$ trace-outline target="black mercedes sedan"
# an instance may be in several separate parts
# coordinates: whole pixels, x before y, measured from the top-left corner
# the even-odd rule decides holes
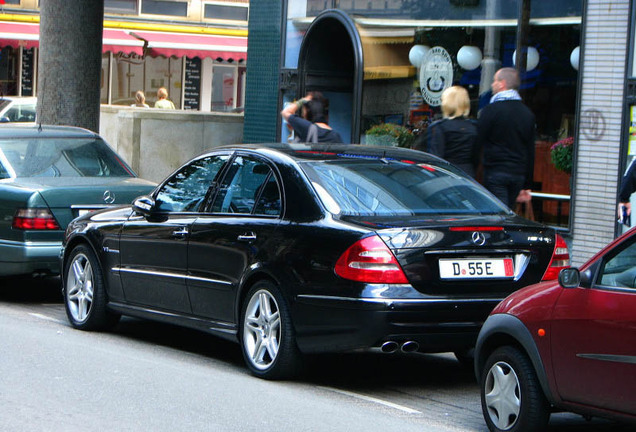
[[[61,255],[64,302],[70,323],[77,329],[102,330],[114,326],[122,314],[193,327],[238,342],[251,373],[267,379],[289,378],[299,371],[304,354],[372,350],[384,352],[454,352],[462,360],[473,346],[482,323],[496,304],[514,290],[542,280],[556,279],[559,270],[570,265],[566,242],[553,229],[519,217],[473,180],[442,159],[414,150],[353,145],[270,144],[219,147],[185,164],[157,187],[151,195],[137,198],[131,206],[88,214],[69,223]]]

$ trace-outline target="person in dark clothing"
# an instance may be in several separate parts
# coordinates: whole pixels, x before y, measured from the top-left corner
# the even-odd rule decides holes
[[[281,115],[286,122],[293,128],[296,136],[300,142],[325,143],[343,143],[342,139],[338,132],[334,131],[327,123],[328,111],[328,100],[319,92],[310,92],[305,97],[294,103],[288,105],[281,111]]]
[[[492,88],[493,94],[490,104],[483,108],[479,115],[478,126],[477,144],[483,151],[484,186],[504,203],[513,208],[518,200],[527,201],[531,196],[530,192],[533,179],[535,148],[535,117],[531,110],[522,102],[517,90],[521,84],[518,71],[513,68],[502,68],[495,73]]]
[[[631,217],[631,205],[630,198],[633,193],[636,192],[636,164],[634,160],[630,165],[621,182],[619,193],[618,216],[619,221],[627,225],[631,225],[630,221]],[[624,208],[625,214],[622,213]]]
[[[414,145],[415,149],[428,152],[444,159],[457,166],[474,178],[479,162],[479,150],[476,144],[477,128],[475,122],[467,118],[470,112],[470,100],[467,90],[460,86],[453,86],[444,90],[441,97],[443,119],[433,123],[427,128],[426,132],[418,137]]]

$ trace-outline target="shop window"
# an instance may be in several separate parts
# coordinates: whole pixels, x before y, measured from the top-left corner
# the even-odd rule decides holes
[[[187,9],[188,3],[179,1],[150,0],[142,0],[141,11],[142,14],[164,15],[173,16],[178,16],[187,17]]]
[[[205,4],[204,9],[204,18],[209,19],[235,20],[242,21],[248,21],[248,9],[247,5],[241,6],[214,4]]]
[[[236,98],[237,68],[232,66],[214,65],[213,67],[212,84],[212,96],[211,111],[219,111],[228,112],[233,111],[236,107]]]
[[[135,14],[138,12],[138,0],[104,0],[104,9],[106,13]]]

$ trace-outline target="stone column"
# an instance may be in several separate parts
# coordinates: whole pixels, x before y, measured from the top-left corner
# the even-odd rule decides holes
[[[100,81],[104,0],[47,0],[41,2],[40,15],[40,39],[37,116],[40,123],[47,124],[79,126],[94,131],[99,131],[100,99]]]

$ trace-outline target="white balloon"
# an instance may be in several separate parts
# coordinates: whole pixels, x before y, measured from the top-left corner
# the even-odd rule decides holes
[[[468,70],[473,70],[480,66],[482,58],[482,54],[480,49],[475,46],[470,46],[466,45],[466,46],[461,47],[457,53],[457,62],[463,69]]]
[[[580,47],[578,46],[576,47],[575,47],[571,53],[570,58],[570,62],[573,68],[578,71],[579,69],[579,65]]]
[[[536,48],[532,47],[527,47],[526,71],[530,71],[536,68],[539,62],[539,54]],[[516,49],[513,53],[513,65],[516,65]]]
[[[425,45],[414,45],[409,52],[409,60],[412,65],[418,68],[421,66],[422,60],[426,54],[430,49],[430,47]]]

